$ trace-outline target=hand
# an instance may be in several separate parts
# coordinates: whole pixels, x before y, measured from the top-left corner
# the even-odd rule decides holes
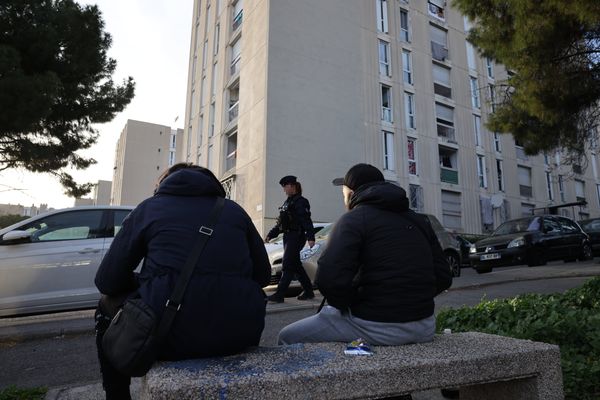
[[[309,240],[308,242],[309,248],[311,248],[315,245],[315,241],[313,240]]]

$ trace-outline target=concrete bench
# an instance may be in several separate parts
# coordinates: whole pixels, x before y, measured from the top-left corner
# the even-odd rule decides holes
[[[471,332],[439,335],[431,343],[389,347],[375,346],[372,356],[344,355],[345,344],[337,343],[301,344],[289,346],[256,348],[242,354],[220,358],[199,359],[176,362],[157,363],[142,381],[141,398],[146,399],[375,399],[438,388],[460,387],[460,400],[475,399],[509,399],[538,400],[563,399],[559,346],[480,333]]]

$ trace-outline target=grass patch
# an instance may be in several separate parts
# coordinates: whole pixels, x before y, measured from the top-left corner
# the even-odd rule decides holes
[[[38,388],[18,388],[14,386],[9,386],[9,387],[0,391],[0,400],[43,400],[46,394],[47,389],[42,387]]]

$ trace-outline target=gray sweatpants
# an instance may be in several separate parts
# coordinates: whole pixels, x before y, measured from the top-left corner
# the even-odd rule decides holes
[[[365,320],[351,315],[351,313],[343,314],[337,309],[331,306],[325,306],[319,313],[293,323],[283,328],[279,334],[278,344],[287,344],[317,342],[350,342],[356,339],[361,338],[371,345],[398,345],[433,341],[435,330],[435,319],[433,315],[422,320],[403,323],[388,323]]]

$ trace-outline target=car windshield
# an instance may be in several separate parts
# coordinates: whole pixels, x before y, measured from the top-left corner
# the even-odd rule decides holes
[[[532,217],[530,218],[524,218],[505,222],[505,223],[501,225],[494,231],[492,235],[495,236],[518,233],[523,232],[529,232],[536,231],[540,230],[540,217]]]

